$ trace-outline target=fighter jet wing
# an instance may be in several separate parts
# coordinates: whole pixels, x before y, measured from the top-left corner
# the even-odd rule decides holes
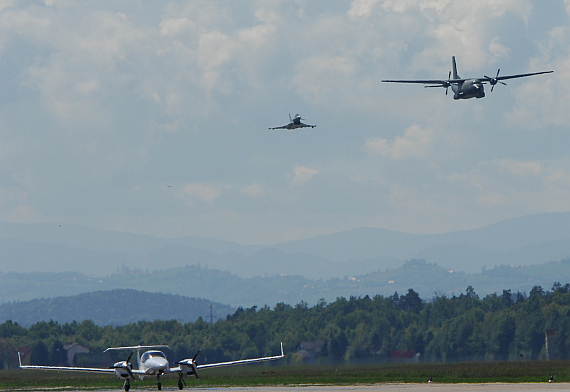
[[[276,127],[272,127],[268,128],[269,130],[284,129],[289,129],[289,124],[287,125]]]
[[[315,125],[310,125],[301,123],[301,125],[300,123],[301,127],[307,127],[314,128],[317,126]]]

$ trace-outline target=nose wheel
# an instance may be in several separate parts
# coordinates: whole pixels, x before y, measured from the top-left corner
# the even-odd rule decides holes
[[[128,379],[126,379],[123,387],[124,391],[127,392],[130,390],[130,380]]]
[[[159,391],[162,390],[162,387],[160,379],[160,374],[158,374],[157,377],[157,388]]]

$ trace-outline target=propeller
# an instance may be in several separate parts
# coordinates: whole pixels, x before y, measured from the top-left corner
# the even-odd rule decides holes
[[[134,352],[131,352],[126,361],[120,361],[116,363],[112,366],[110,366],[110,368],[115,369],[125,369],[130,377],[134,380],[135,380],[135,376],[132,372],[132,365],[130,362],[130,360]]]
[[[505,85],[507,84],[498,80],[497,79],[499,75],[500,69],[498,69],[497,73],[495,77],[496,78],[487,77],[489,76],[484,75],[484,77],[489,79],[489,83],[492,87],[491,88],[491,93],[493,90],[495,85],[498,83]]]
[[[200,379],[197,372],[196,363],[197,356],[198,356],[201,350],[198,350],[198,351],[191,360],[187,359],[176,363],[174,364],[181,365],[185,365],[191,367],[195,376],[197,380],[201,380]],[[182,372],[181,375],[182,377]]]
[[[451,70],[448,75],[448,79],[447,81],[443,81],[439,82],[442,83],[437,85],[433,85],[423,86],[426,88],[439,87],[443,87],[447,90],[445,90],[445,94],[448,95],[448,89],[451,85],[451,81],[450,83],[451,77]]]
[[[449,71],[448,77],[448,81],[446,82],[444,82],[443,86],[444,86],[446,90],[445,89],[445,94],[448,95],[448,87],[451,85],[450,80],[452,71]]]

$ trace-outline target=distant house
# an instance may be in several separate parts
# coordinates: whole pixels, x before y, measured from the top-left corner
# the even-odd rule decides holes
[[[85,347],[77,343],[67,343],[69,344],[64,344],[64,349],[66,350],[67,354],[67,361],[68,365],[73,366],[77,365],[76,358],[77,354],[88,354],[92,352],[93,350],[87,347]]]

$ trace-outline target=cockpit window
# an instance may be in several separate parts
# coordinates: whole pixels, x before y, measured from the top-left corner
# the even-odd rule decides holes
[[[149,358],[154,357],[160,357],[165,358],[165,356],[162,352],[158,351],[147,351],[149,352],[145,352],[141,357],[141,361],[144,362],[146,362]]]

